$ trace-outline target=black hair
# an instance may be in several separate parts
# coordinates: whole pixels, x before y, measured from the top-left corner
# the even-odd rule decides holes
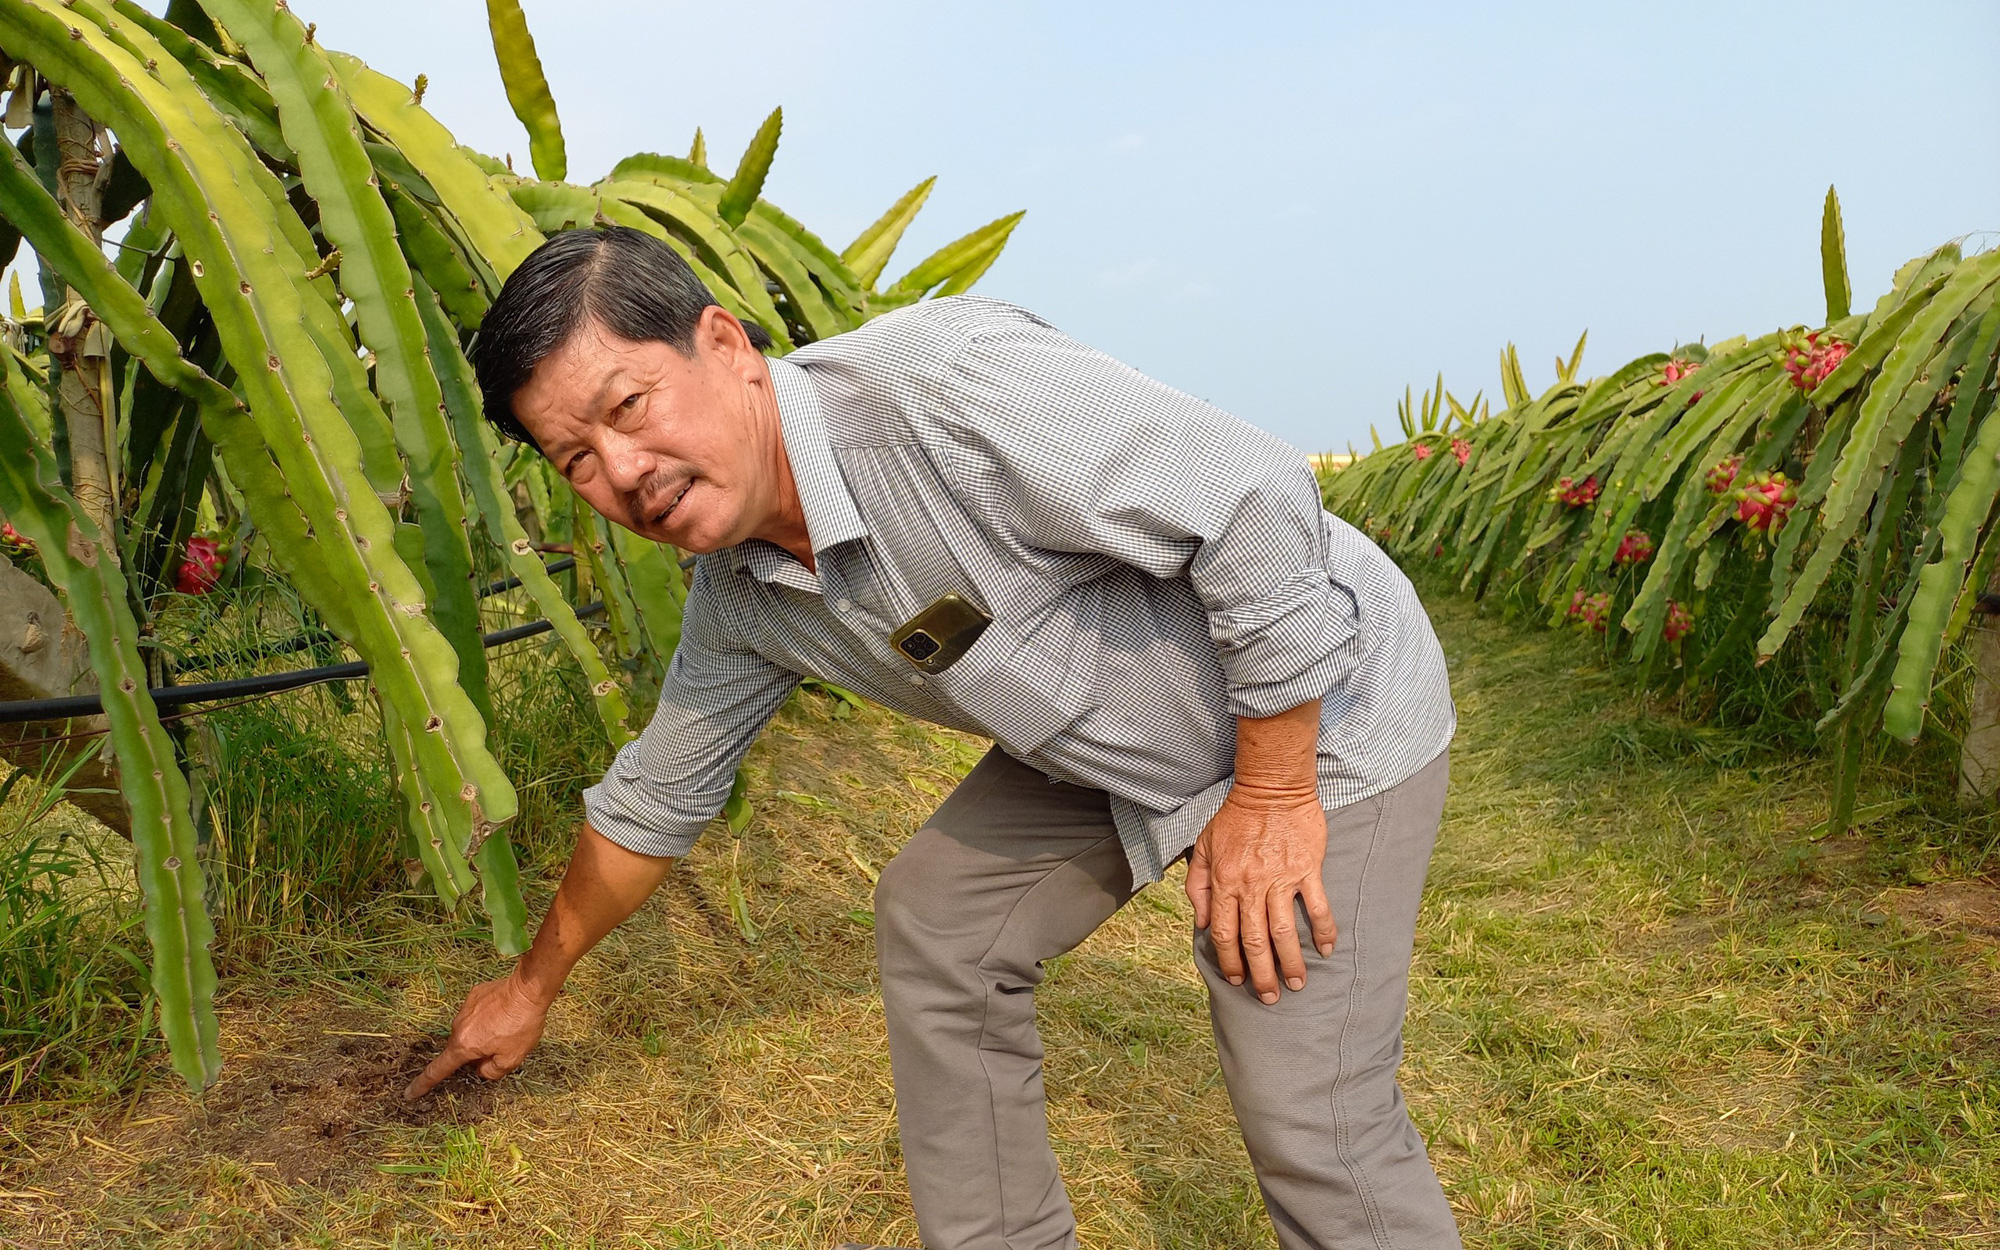
[[[515,416],[511,402],[539,365],[591,319],[627,341],[662,341],[691,357],[703,309],[718,303],[682,257],[666,243],[634,228],[612,225],[559,232],[540,246],[510,275],[483,320],[470,353],[479,383],[486,418],[507,437],[536,447],[535,441]],[[761,326],[744,322],[745,333],[758,351],[769,349],[772,338]]]

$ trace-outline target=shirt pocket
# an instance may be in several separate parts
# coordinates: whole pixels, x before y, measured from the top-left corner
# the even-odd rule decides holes
[[[1033,753],[1099,705],[1095,676],[1081,656],[1073,630],[1065,630],[1059,618],[1047,616],[1027,627],[1005,619],[994,620],[967,653],[943,672],[927,679],[934,692],[1016,756]]]

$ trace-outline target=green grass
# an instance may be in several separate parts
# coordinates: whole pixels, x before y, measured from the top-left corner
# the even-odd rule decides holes
[[[1823,764],[1776,750],[1754,727],[1683,724],[1560,636],[1479,618],[1461,599],[1434,602],[1462,713],[1450,803],[1421,922],[1404,1085],[1472,1246],[1504,1247],[2000,1246],[2000,894],[1974,870],[1991,867],[1992,823],[1960,818],[1914,756],[1875,767],[1861,799],[1879,818],[1841,840],[1812,840],[1825,813]],[[0,1107],[0,1237],[35,1245],[161,1245],[822,1247],[844,1239],[914,1242],[897,1150],[867,916],[871,876],[981,751],[973,740],[806,693],[790,704],[750,760],[757,815],[739,840],[715,830],[652,902],[579,971],[525,1072],[494,1087],[462,1080],[413,1113],[393,1093],[434,1046],[467,984],[500,971],[475,917],[450,919],[376,863],[353,911],[248,925],[223,998],[225,1077],[204,1099],[191,1099],[154,1058],[122,1092]],[[1173,882],[1146,892],[1054,971],[1041,998],[1053,1132],[1088,1246],[1269,1247],[1271,1243],[1215,1065],[1202,990],[1187,957],[1188,908]],[[588,715],[557,686],[510,693],[505,747],[524,794],[526,881],[539,908],[558,873],[578,788],[598,765]],[[294,801],[305,812],[351,784],[317,761]],[[333,860],[299,860],[299,877],[331,890]]]

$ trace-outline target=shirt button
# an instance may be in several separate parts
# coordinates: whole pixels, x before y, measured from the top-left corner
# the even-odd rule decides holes
[[[926,684],[925,678],[922,674],[913,672],[908,675],[908,679],[911,684],[917,686],[922,686]]]
[[[844,613],[850,611],[854,606],[852,600],[844,597],[837,600],[835,605],[837,610]]]

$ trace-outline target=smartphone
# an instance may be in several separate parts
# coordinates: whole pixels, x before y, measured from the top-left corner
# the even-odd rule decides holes
[[[934,674],[943,672],[964,655],[992,621],[981,609],[956,593],[947,592],[891,633],[890,640],[897,651],[923,672]]]

